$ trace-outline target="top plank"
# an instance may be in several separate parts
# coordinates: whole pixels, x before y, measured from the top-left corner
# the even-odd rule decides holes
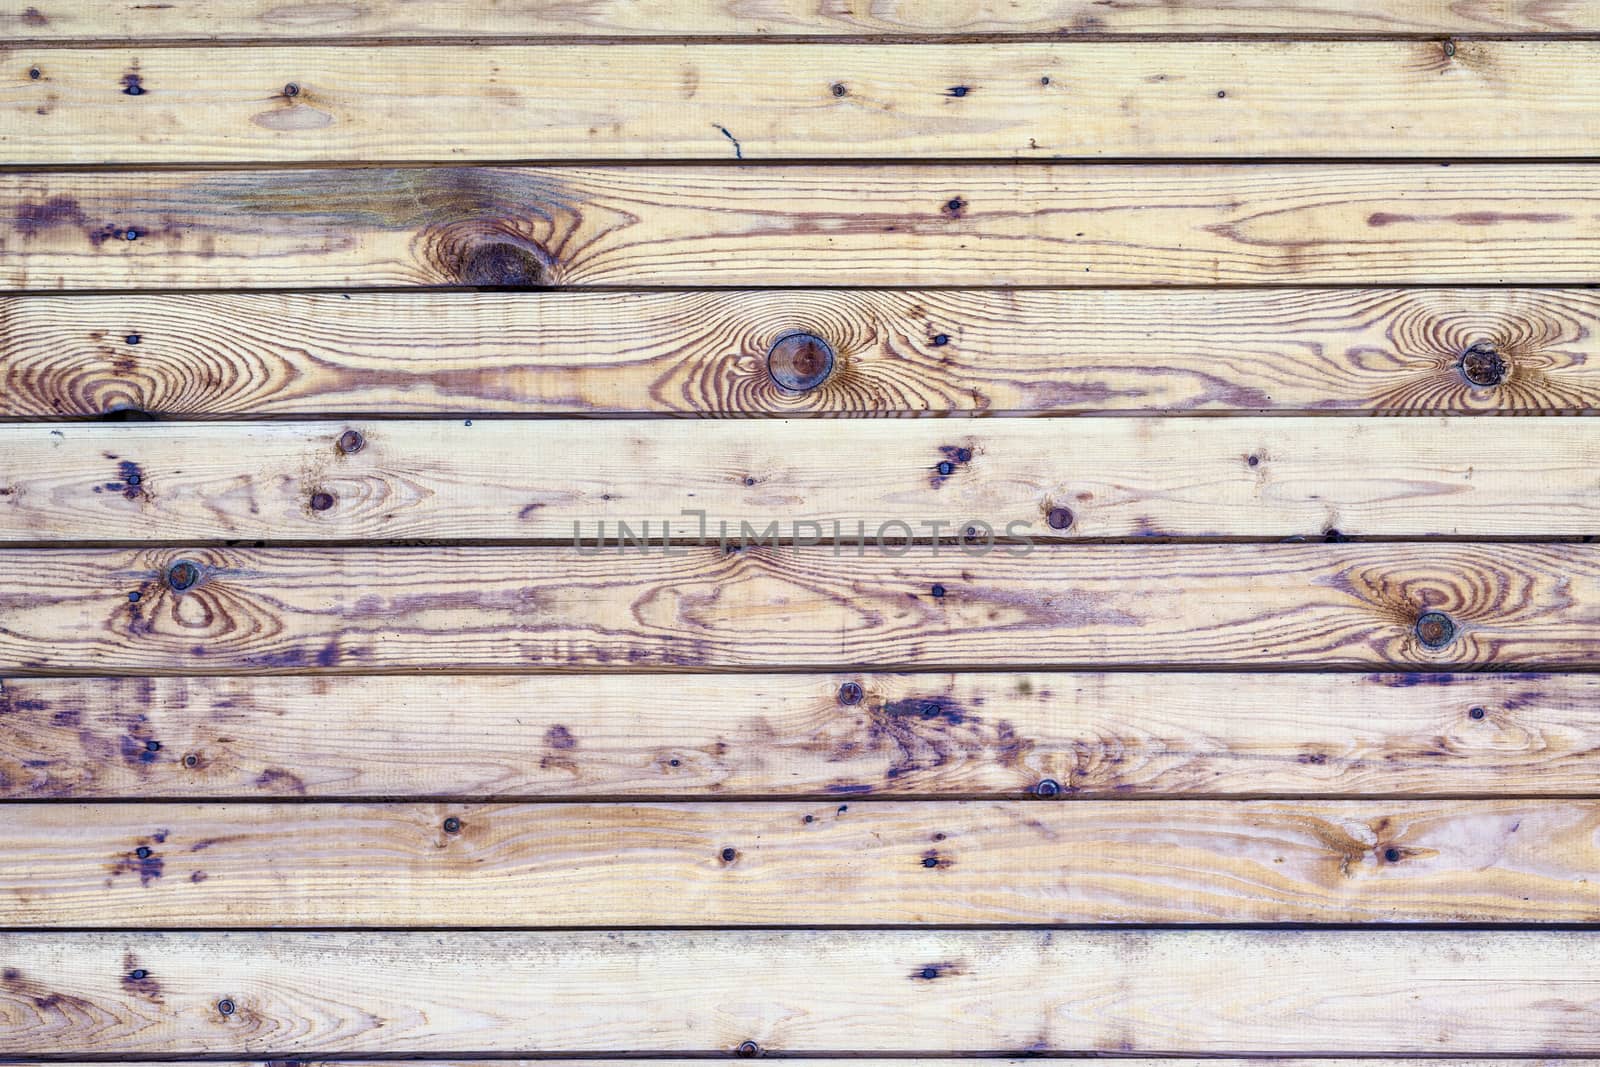
[[[895,44],[494,44],[339,46],[17,48],[0,60],[0,165],[634,160],[961,159],[1080,159],[1590,157],[1600,154],[1600,82],[1587,75],[1600,63],[1600,41],[1394,41]]]
[[[1582,34],[1600,28],[1600,4],[1592,0],[1119,0],[967,0],[932,4],[898,0],[846,4],[801,0],[768,0],[758,5],[735,0],[421,0],[399,4],[326,3],[315,0],[183,0],[177,2],[24,0],[0,7],[0,35],[41,42],[80,39],[182,40],[438,37],[623,37],[646,36],[727,37],[914,37],[956,34],[1026,34],[1053,35],[1258,34],[1262,35],[1494,33]]]

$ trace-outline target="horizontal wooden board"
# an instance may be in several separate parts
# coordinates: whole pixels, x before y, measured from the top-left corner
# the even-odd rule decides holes
[[[1587,413],[1600,409],[1600,297],[1582,290],[1112,290],[915,291],[505,292],[154,294],[0,297],[0,419],[42,419],[142,413],[196,419],[358,414],[911,415],[1138,412]],[[808,393],[780,389],[768,372],[768,355],[778,341],[808,331],[834,349],[835,370]],[[1495,356],[1504,367],[1499,385],[1475,386],[1461,374],[1467,354],[1487,359],[1478,380],[1492,381]]]
[[[1593,1054],[1600,1046],[1593,1006],[1600,993],[1600,933],[1506,931],[1147,931],[1048,931],[439,932],[425,933],[0,934],[0,1055],[301,1054],[440,1052],[728,1052],[747,1041],[773,1052],[1083,1051],[1185,1053]]]
[[[1582,536],[1600,526],[1594,471],[1600,467],[1600,424],[1590,419],[1479,420],[1441,419],[1190,418],[787,421],[454,421],[131,424],[50,423],[0,426],[0,450],[11,470],[0,476],[0,542],[358,541],[411,539],[660,540],[713,542],[778,523],[778,540],[817,543],[836,527],[885,529],[887,538],[965,538],[980,548],[998,536],[1063,537]]]
[[[599,668],[698,670],[719,668],[1229,666],[1359,668],[1589,668],[1600,654],[1600,546],[1551,544],[1282,544],[1002,546],[983,556],[932,546],[856,547],[846,539],[841,546],[639,549],[522,548],[46,549],[0,551],[0,669],[20,674],[297,672],[431,669],[529,671]]]
[[[1398,41],[945,45],[479,45],[18,49],[0,58],[9,128],[0,134],[0,165],[287,162],[891,158],[1089,158],[1594,156],[1600,153],[1600,86],[1585,75],[1600,62],[1600,41]]]
[[[1211,1058],[1142,1057],[1149,1067],[1407,1067],[1408,1060],[1389,1058],[1340,1059],[1329,1057],[1301,1058],[1281,1057]],[[1600,1061],[1564,1056],[1508,1059],[1432,1057],[1430,1067],[1595,1067]],[[497,1056],[492,1059],[429,1059],[430,1067],[533,1067],[545,1061]],[[215,1067],[258,1067],[259,1061],[195,1060],[173,1060],[145,1061],[120,1059],[131,1067],[152,1067],[156,1064],[193,1067],[205,1064]],[[97,1067],[105,1061],[20,1060],[12,1062],[18,1067]],[[964,1057],[941,1058],[923,1055],[910,1060],[920,1067],[971,1067]],[[318,1058],[317,1067],[364,1067],[369,1064],[395,1064],[407,1061],[375,1059],[337,1060]],[[907,1057],[878,1058],[851,1056],[855,1067],[906,1067]],[[574,1059],[572,1067],[634,1067],[635,1059]],[[654,1058],[655,1067],[704,1067],[701,1059]],[[833,1067],[834,1058],[784,1057],[798,1067]],[[1037,1067],[1028,1055],[1014,1058],[993,1058],[992,1067]]]
[[[723,797],[1022,796],[1058,785],[1066,797],[1453,796],[1593,794],[1600,765],[1600,730],[1591,711],[1600,695],[1600,675],[1446,674],[839,674],[819,675],[372,676],[224,678],[9,678],[0,687],[0,799],[70,798],[719,796]]]
[[[285,4],[275,0],[187,0],[158,4],[122,0],[85,7],[55,0],[35,0],[33,4],[11,3],[0,11],[0,33],[9,38],[38,41],[117,38],[214,40],[355,37],[733,36],[912,36],[950,34],[1028,34],[1082,36],[1105,34],[1273,34],[1592,33],[1600,29],[1600,7],[1590,0],[1175,0],[1024,0],[926,4],[898,1],[846,6],[791,0],[751,5],[722,0],[524,0],[412,0],[404,4]]]
[[[338,169],[0,174],[0,257],[0,288],[19,290],[475,285],[792,286],[1078,286],[1176,284],[1530,284],[1597,281],[1600,168],[1581,164],[1440,166],[1426,165],[1088,166],[948,165]]]
[[[623,804],[39,804],[10,806],[1,832],[0,913],[12,925],[120,928],[338,927],[539,927],[1113,923],[1600,922],[1600,803],[1592,801],[1080,801],[826,802],[811,803]]]

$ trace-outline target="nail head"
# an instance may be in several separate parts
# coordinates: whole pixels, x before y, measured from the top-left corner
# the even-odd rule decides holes
[[[845,682],[839,689],[838,698],[840,703],[848,706],[852,706],[860,703],[864,696],[863,688],[857,682]]]

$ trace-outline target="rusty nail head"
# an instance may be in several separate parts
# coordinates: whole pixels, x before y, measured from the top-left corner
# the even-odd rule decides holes
[[[1481,387],[1492,387],[1501,384],[1506,378],[1509,364],[1491,342],[1478,342],[1466,349],[1461,358],[1459,366],[1462,374],[1471,384]]]
[[[838,695],[839,702],[848,706],[858,704],[863,699],[864,693],[863,689],[857,682],[847,682],[841,685]]]
[[[180,560],[172,565],[167,572],[167,585],[175,591],[181,592],[189,589],[194,586],[199,579],[200,575],[199,567],[190,561]]]
[[[1065,507],[1058,506],[1050,509],[1047,515],[1047,522],[1050,527],[1057,530],[1065,530],[1071,527],[1075,521],[1072,511]]]
[[[358,452],[363,448],[365,443],[364,437],[358,430],[350,429],[343,432],[339,438],[337,444],[340,451],[346,454],[352,454]]]
[[[235,1003],[230,999],[224,998],[217,1003],[217,1008],[220,1013],[225,1016],[232,1015],[236,1009]]]
[[[443,828],[446,833],[451,834],[459,833],[462,827],[460,819],[456,817],[452,816],[446,818],[443,823]]]
[[[1430,611],[1422,614],[1418,619],[1415,626],[1415,632],[1418,639],[1425,647],[1432,649],[1440,648],[1448,644],[1455,636],[1456,628],[1452,620],[1442,612]]]
[[[285,85],[283,91],[283,95],[287,97],[294,97],[298,95],[300,91],[299,87],[296,83],[290,82]]]
[[[769,376],[782,390],[799,393],[807,392],[822,384],[834,370],[835,356],[830,345],[817,335],[805,332],[795,332],[779,338],[769,351],[767,362]]]

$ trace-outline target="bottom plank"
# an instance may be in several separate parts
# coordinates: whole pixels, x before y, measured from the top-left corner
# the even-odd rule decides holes
[[[1600,1053],[1600,932],[1399,930],[1098,930],[1047,931],[437,932],[422,933],[0,934],[0,1055],[98,1056],[622,1052],[674,1053],[731,1052],[747,1041],[764,1051],[1444,1054],[1540,1055]]]

